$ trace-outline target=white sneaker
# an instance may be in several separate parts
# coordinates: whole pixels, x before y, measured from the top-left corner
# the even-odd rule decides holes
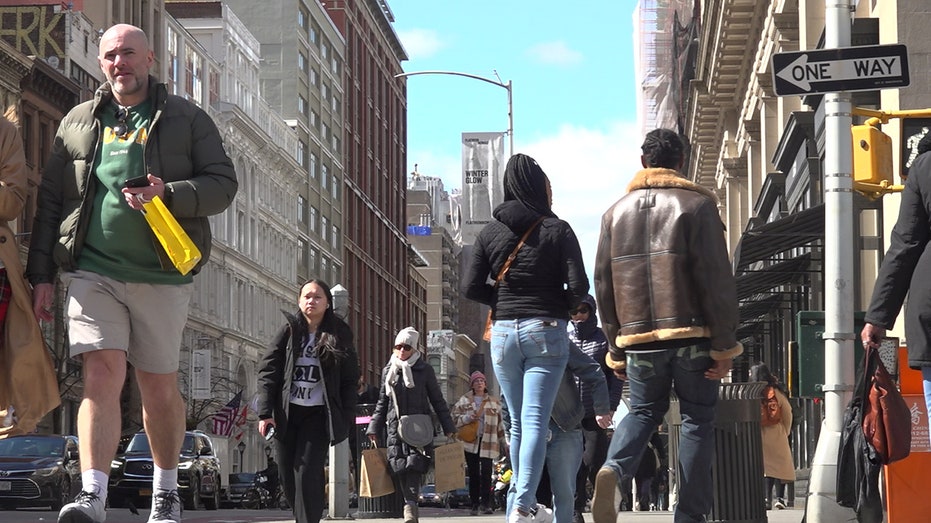
[[[507,519],[507,523],[533,523],[532,515],[526,515],[522,514],[516,509],[514,509]]]
[[[161,523],[180,523],[181,519],[182,502],[177,490],[158,490],[153,493],[150,516],[148,522],[152,523],[156,522]]]
[[[84,491],[78,493],[73,502],[69,503],[62,508],[59,514],[58,523],[104,523],[106,516],[105,501],[99,497],[99,493]]]
[[[533,516],[533,523],[553,523],[554,519],[552,510],[548,508],[544,505],[538,503],[537,506],[536,511]]]

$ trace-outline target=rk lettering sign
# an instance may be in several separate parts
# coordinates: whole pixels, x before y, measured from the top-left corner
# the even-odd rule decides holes
[[[910,84],[906,46],[899,44],[891,45],[865,46],[781,53],[772,56],[772,68],[775,92],[778,96],[817,94],[830,92],[870,90],[902,87]]]

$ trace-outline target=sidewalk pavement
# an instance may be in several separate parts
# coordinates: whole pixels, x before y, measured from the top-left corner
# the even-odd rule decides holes
[[[491,515],[469,516],[466,510],[445,510],[441,509],[427,510],[421,508],[420,522],[441,521],[451,523],[504,523],[504,514],[500,512]],[[657,511],[653,512],[620,512],[616,523],[658,523],[671,522],[673,513],[669,511]],[[783,510],[771,510],[766,512],[768,523],[801,523],[804,512],[803,508],[797,507]],[[395,519],[355,519],[354,523],[378,523],[399,522],[400,518]],[[586,523],[594,523],[590,513],[584,513]],[[274,523],[294,523],[293,518]]]

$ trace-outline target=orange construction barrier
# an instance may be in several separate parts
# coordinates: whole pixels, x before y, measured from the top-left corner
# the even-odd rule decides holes
[[[924,398],[921,372],[908,368],[906,348],[900,347],[898,352],[900,390],[911,412],[912,430],[911,452],[908,458],[884,467],[888,523],[905,523],[928,521],[931,513],[931,498],[928,494],[928,472],[931,468],[931,439],[929,439],[929,420]]]

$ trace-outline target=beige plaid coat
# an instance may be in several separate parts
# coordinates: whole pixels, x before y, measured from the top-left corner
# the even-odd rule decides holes
[[[499,400],[486,392],[484,406],[484,429],[479,439],[471,443],[463,441],[464,451],[474,454],[478,453],[481,458],[497,459],[500,454],[500,442],[504,441],[505,436],[501,416],[501,405]],[[469,391],[458,400],[452,411],[452,416],[457,428],[466,425],[474,420],[476,411],[473,392]]]

